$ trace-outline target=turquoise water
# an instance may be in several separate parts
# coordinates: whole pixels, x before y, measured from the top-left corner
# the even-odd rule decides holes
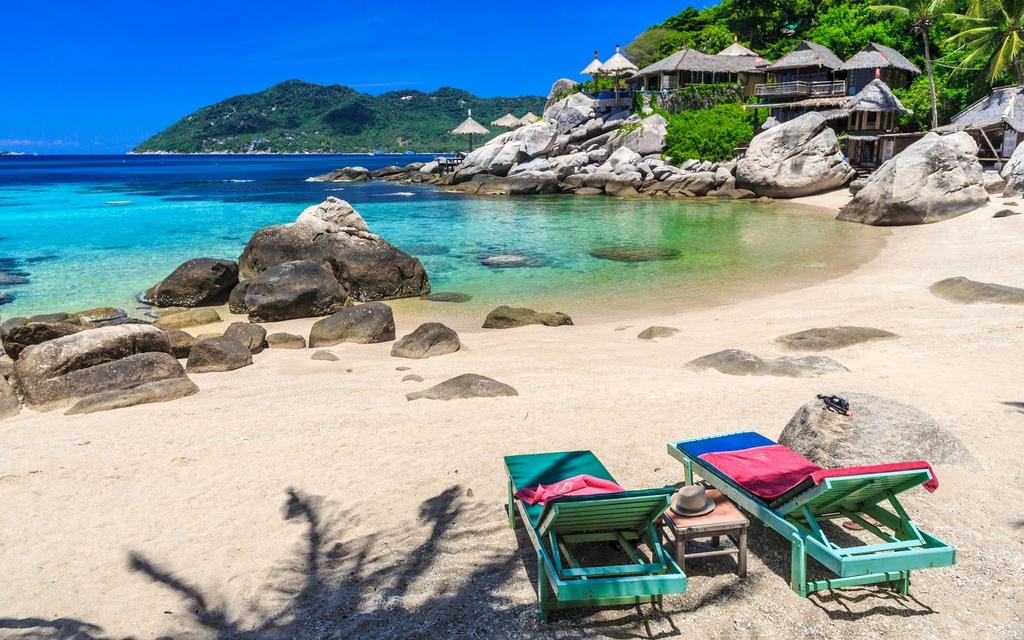
[[[134,297],[191,256],[237,258],[251,234],[262,226],[290,222],[306,207],[332,194],[350,200],[375,232],[422,259],[436,290],[468,292],[481,304],[492,302],[527,303],[549,298],[576,299],[594,307],[628,306],[635,297],[655,297],[669,304],[693,301],[729,287],[772,280],[777,283],[819,279],[850,262],[876,242],[860,225],[850,225],[792,206],[688,200],[618,200],[601,197],[480,198],[438,192],[435,188],[384,183],[344,184],[307,183],[304,178],[344,165],[379,167],[423,158],[330,156],[208,157],[69,156],[36,158],[0,158],[0,290],[10,298],[0,311],[7,316],[110,305],[139,309]],[[674,249],[678,257],[656,262],[624,263],[594,258],[589,252],[606,246],[641,246]],[[510,253],[525,256],[531,266],[499,269],[481,264],[489,256]]]

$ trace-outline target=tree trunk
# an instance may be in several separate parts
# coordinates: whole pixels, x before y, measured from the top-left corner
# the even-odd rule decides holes
[[[924,46],[926,68],[929,84],[931,107],[931,129],[938,128],[937,107],[937,102],[934,78],[930,53],[930,46],[928,32],[924,31],[922,35]]]
[[[1024,84],[1024,75],[1022,75],[1022,69],[1020,57],[1019,56],[1014,58],[1014,69],[1018,86],[1019,85]]]

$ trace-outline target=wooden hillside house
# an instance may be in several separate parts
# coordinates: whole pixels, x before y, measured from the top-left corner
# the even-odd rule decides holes
[[[843,74],[850,95],[854,95],[878,78],[890,88],[902,89],[908,87],[914,78],[921,73],[920,69],[897,51],[889,47],[875,43],[870,43],[840,66],[839,72]]]
[[[846,116],[846,154],[851,166],[866,169],[873,169],[892,157],[896,151],[896,139],[891,136],[896,130],[898,116],[902,113],[909,113],[890,89],[887,84],[880,79],[873,79],[845,104],[842,110]]]
[[[991,93],[951,118],[950,124],[936,128],[937,132],[965,131],[974,137],[979,146],[979,161],[1000,163],[1008,160],[1024,136],[1024,85],[1012,85],[994,88]]]
[[[742,87],[744,96],[753,96],[754,87],[764,78],[763,68],[766,64],[765,60],[750,49],[736,43],[716,54],[707,54],[693,49],[685,48],[642,69],[632,77],[633,89],[644,91],[670,91],[696,84],[730,84]]]

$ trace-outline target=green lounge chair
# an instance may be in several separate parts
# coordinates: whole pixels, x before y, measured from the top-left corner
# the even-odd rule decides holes
[[[631,491],[559,498],[544,505],[531,505],[513,496],[518,490],[544,484],[552,484],[577,475],[586,474],[614,482],[612,476],[591,451],[566,452],[510,456],[504,458],[508,476],[508,515],[510,527],[515,528],[518,512],[537,554],[537,589],[540,621],[546,621],[549,609],[661,602],[662,594],[683,593],[686,588],[686,575],[658,542],[655,523],[669,505],[674,488]],[[632,562],[628,564],[582,567],[572,549],[579,544],[616,542]],[[649,559],[642,556],[635,547],[641,542],[646,543],[653,557]]]
[[[955,563],[956,549],[916,527],[896,497],[899,493],[934,480],[930,468],[880,471],[870,471],[871,467],[842,470],[823,470],[825,474],[850,472],[852,474],[814,479],[809,476],[778,497],[770,500],[759,497],[701,456],[710,453],[733,452],[779,444],[753,431],[668,443],[668,453],[686,466],[686,484],[692,484],[694,471],[704,480],[791,542],[791,588],[803,598],[816,591],[866,584],[893,583],[904,594],[909,591],[911,570],[947,566]],[[881,540],[878,544],[841,546],[827,536],[821,527],[821,522],[840,518],[851,520]],[[834,574],[836,579],[807,580],[807,556],[812,557]],[[881,505],[886,502],[892,507],[891,511]]]

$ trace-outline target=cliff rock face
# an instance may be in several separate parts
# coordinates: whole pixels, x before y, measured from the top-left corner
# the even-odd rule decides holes
[[[362,218],[343,201],[327,201],[313,211],[308,209],[293,223],[262,228],[253,235],[239,259],[239,276],[243,282],[255,277],[270,268],[286,262],[309,260],[320,263],[335,277],[350,297],[357,301],[366,301],[415,296],[430,292],[429,279],[420,261],[398,249],[380,237],[368,231]]]
[[[912,225],[938,222],[964,214],[986,203],[989,197],[984,184],[983,170],[977,158],[978,146],[965,131],[945,136],[929,133],[884,164],[872,174],[865,185],[839,215],[837,219],[879,226]]]
[[[840,153],[836,136],[819,113],[811,112],[762,132],[752,139],[745,156],[736,163],[736,186],[747,189],[760,196],[777,197],[799,197],[837,188],[847,183],[856,174]]]

